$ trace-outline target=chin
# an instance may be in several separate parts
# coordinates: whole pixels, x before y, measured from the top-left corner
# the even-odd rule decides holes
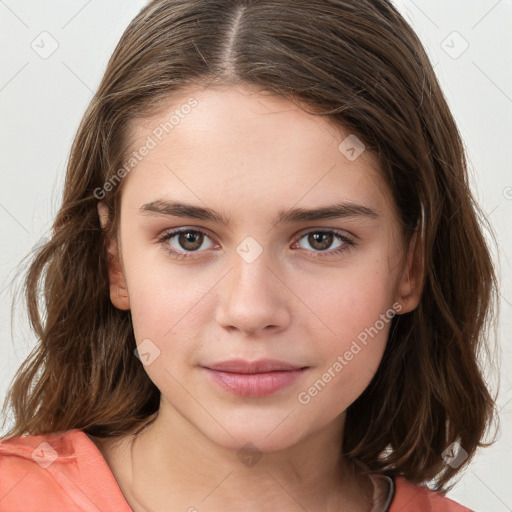
[[[243,417],[232,418],[213,415],[224,428],[223,428],[210,418],[206,430],[203,425],[200,429],[204,435],[216,444],[226,449],[237,451],[248,444],[262,453],[278,452],[291,447],[309,434],[299,427],[300,423],[296,419],[292,419],[293,413],[288,416],[290,409],[284,409],[278,414],[267,414],[265,418],[258,411],[251,415],[245,412]]]

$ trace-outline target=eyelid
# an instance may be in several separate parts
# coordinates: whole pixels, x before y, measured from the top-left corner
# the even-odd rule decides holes
[[[293,235],[292,239],[298,238],[302,238],[303,236],[312,232],[323,232],[336,234],[340,236],[344,237],[348,239],[359,240],[360,238],[356,235],[349,231],[336,228],[328,227],[310,227],[302,230]]]

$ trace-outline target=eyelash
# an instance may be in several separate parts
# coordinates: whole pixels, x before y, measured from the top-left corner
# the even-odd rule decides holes
[[[182,233],[200,233],[209,238],[209,235],[203,230],[199,228],[178,228],[164,233],[158,238],[158,242],[163,245],[165,250],[174,257],[178,259],[184,259],[192,257],[195,254],[201,251],[178,252],[171,248],[167,242],[173,237]],[[334,250],[313,252],[311,258],[326,258],[326,257],[340,254],[348,250],[357,244],[354,241],[346,236],[334,230],[310,230],[299,237],[299,241],[303,238],[313,233],[317,234],[319,233],[332,234],[344,244]]]

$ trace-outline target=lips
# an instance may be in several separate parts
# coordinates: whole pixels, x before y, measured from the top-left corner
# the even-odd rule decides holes
[[[251,362],[238,359],[211,364],[207,367],[203,367],[206,372],[213,382],[229,393],[246,397],[263,397],[274,393],[294,383],[307,371],[307,367],[276,360],[267,359]]]
[[[278,360],[268,359],[264,359],[252,362],[240,359],[232,359],[234,360],[225,361],[205,366],[210,369],[214,370],[232,373],[248,374],[273,372],[278,371],[292,371],[301,369],[306,367],[300,365],[296,365]]]

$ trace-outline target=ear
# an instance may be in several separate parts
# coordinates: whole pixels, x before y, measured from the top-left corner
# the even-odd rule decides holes
[[[401,305],[400,314],[406,313],[415,309],[418,305],[421,297],[423,286],[424,262],[423,258],[424,246],[424,241],[422,235],[421,230],[417,229],[414,233],[409,244],[406,264],[399,281],[398,286],[398,295],[397,302]]]
[[[111,237],[108,242],[107,247],[107,258],[108,272],[110,287],[110,295],[111,301],[115,307],[121,310],[130,310],[130,304],[126,282],[123,270],[120,261],[119,253],[115,237]],[[101,226],[104,230],[109,218],[108,208],[104,202],[100,201],[97,206]]]

